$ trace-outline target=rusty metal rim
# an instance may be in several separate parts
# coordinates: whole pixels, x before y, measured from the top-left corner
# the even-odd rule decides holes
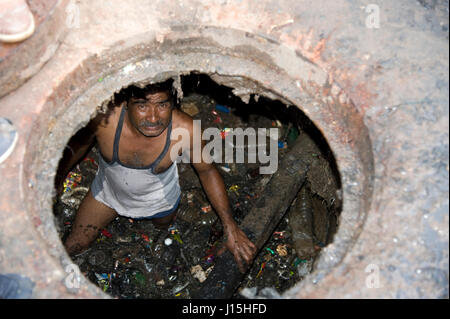
[[[52,174],[47,172],[55,172],[62,151],[69,138],[90,119],[99,105],[109,100],[113,93],[133,83],[159,82],[167,78],[194,72],[247,79],[263,90],[267,90],[281,99],[299,107],[315,124],[326,138],[335,156],[342,180],[344,205],[340,225],[333,243],[324,249],[317,263],[317,270],[299,285],[319,284],[321,279],[340,263],[355,242],[361,231],[371,201],[373,173],[373,159],[368,131],[353,104],[348,100],[336,107],[334,98],[322,90],[328,86],[326,73],[298,56],[296,68],[304,68],[316,74],[316,81],[306,77],[307,72],[298,71],[299,76],[294,76],[269,59],[257,59],[248,52],[240,50],[238,45],[224,48],[217,40],[231,37],[263,52],[270,50],[290,55],[290,50],[271,41],[262,42],[259,36],[237,30],[216,28],[202,28],[190,26],[171,31],[162,42],[149,41],[148,33],[131,39],[129,47],[121,41],[119,50],[111,49],[86,59],[75,72],[69,75],[47,100],[41,114],[51,114],[47,117],[42,116],[34,123],[31,136],[26,148],[25,162],[31,169],[25,172],[22,183],[27,199],[26,207],[29,213],[40,218],[44,222],[37,228],[48,248],[49,254],[63,265],[71,262],[58,238],[53,222],[51,203]],[[83,282],[89,286],[89,291],[95,296],[104,296],[103,292],[83,277]],[[71,78],[76,78],[80,85],[77,90],[69,89]],[[47,149],[44,155],[36,157],[36,149]],[[28,188],[30,181],[39,181],[33,189]],[[110,64],[114,57],[121,59],[119,64]],[[192,29],[200,36],[192,37]],[[39,170],[46,171],[39,175]]]

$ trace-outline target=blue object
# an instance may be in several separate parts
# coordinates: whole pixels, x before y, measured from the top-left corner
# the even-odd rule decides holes
[[[218,104],[216,104],[215,109],[224,113],[230,113],[230,110],[225,106]]]
[[[285,145],[283,141],[278,141],[278,148],[284,148],[284,144]]]
[[[17,274],[0,274],[0,299],[27,299],[31,298],[33,289],[35,285],[28,277]]]
[[[2,163],[12,152],[16,144],[18,138],[18,134],[12,123],[7,119],[3,117],[0,117],[0,163]]]

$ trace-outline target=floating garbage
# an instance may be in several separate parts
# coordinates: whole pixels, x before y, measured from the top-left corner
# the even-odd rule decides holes
[[[119,236],[116,238],[116,242],[121,243],[131,243],[133,240],[134,239],[130,236]],[[109,238],[110,238],[108,234],[107,236]]]
[[[203,283],[207,278],[207,277],[212,270],[213,270],[214,266],[209,267],[205,272],[201,266],[202,265],[198,265],[191,267],[190,271],[194,278],[198,279],[200,283]]]
[[[180,107],[183,112],[191,116],[192,117],[198,114],[199,112],[199,110],[195,103],[189,102],[185,103],[182,103],[181,107]]]
[[[229,108],[225,106],[220,104],[216,104],[215,109],[221,112],[226,113],[230,113],[230,112]]]
[[[227,173],[230,173],[231,171],[231,169],[225,166],[220,166],[221,169]]]
[[[307,259],[301,259],[297,257],[294,261],[293,266],[295,267],[299,266],[297,265],[301,263],[306,263],[307,261]]]
[[[105,279],[101,279],[103,280],[99,280],[98,283],[99,284],[101,289],[102,289],[104,293],[105,292],[107,291],[110,285],[109,280]]]
[[[182,242],[180,235],[176,232],[172,234],[174,239],[178,242],[178,243],[183,244],[183,240]]]
[[[228,190],[231,191],[233,191],[238,197],[239,195],[238,190],[241,188],[237,185],[233,185],[231,186],[230,186]]]
[[[101,232],[102,235],[108,238],[111,238],[112,236],[113,235],[106,230],[107,229],[102,229]]]
[[[73,172],[69,172],[66,178],[63,183],[63,193],[65,193],[77,187],[82,180],[82,176],[80,174]]]
[[[82,162],[81,163],[81,164],[86,163],[90,163],[96,168],[98,168],[98,164],[95,160],[95,159],[91,157],[87,157],[85,158],[84,158]],[[93,170],[87,167],[83,167],[86,169],[90,172],[95,173],[96,173],[96,170]]]
[[[187,283],[180,285],[173,288],[172,293],[175,295],[179,293],[189,285],[189,282],[185,282]]]
[[[263,262],[261,265],[260,269],[257,274],[256,278],[259,278],[264,270],[266,265],[266,262]]]
[[[94,273],[94,274],[98,280],[101,280],[108,279],[108,275],[107,273],[97,274],[99,273]]]
[[[287,148],[287,146],[286,142],[282,141],[278,141],[278,148],[281,149]]]
[[[165,245],[168,246],[169,246],[173,243],[172,239],[168,238],[166,238],[164,242]]]
[[[273,233],[274,237],[275,240],[284,238],[284,231],[280,231],[282,232],[275,232]]]
[[[215,256],[213,254],[209,254],[209,255],[205,257],[206,264],[207,263],[209,264],[214,262]]]
[[[276,249],[279,255],[283,257],[287,255],[288,253],[287,248],[285,244],[281,244],[279,245],[278,245]]]
[[[211,205],[207,205],[209,206],[205,206],[201,208],[201,209],[203,213],[207,213],[211,211],[212,209]]]

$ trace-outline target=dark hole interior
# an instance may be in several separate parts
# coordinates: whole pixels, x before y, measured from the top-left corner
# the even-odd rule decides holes
[[[309,164],[306,180],[293,202],[263,245],[239,285],[233,288],[232,298],[243,298],[242,289],[249,288],[247,295],[257,293],[264,288],[270,288],[274,294],[281,293],[300,281],[314,269],[314,263],[323,247],[332,242],[337,229],[342,203],[339,193],[341,183],[335,160],[324,137],[309,119],[296,107],[263,97],[252,97],[247,105],[232,93],[233,89],[217,84],[208,75],[192,73],[181,77],[184,97],[180,103],[181,110],[202,121],[202,128],[216,127],[226,133],[227,128],[279,128],[278,159],[282,159],[299,139],[304,139],[304,158],[298,159]],[[119,216],[100,232],[87,251],[70,257],[88,279],[112,296],[122,298],[189,298],[202,287],[203,281],[214,268],[217,250],[223,236],[222,224],[210,204],[202,188],[195,170],[188,163],[178,163],[178,169],[182,194],[176,220],[167,230],[158,230],[149,220],[136,220]],[[88,191],[97,171],[99,152],[96,146],[88,150],[81,160],[72,167],[66,167],[75,151],[73,146],[90,137],[85,128],[81,129],[69,142],[60,161],[57,174],[63,177],[60,192],[55,199],[54,207],[55,223],[63,244],[71,230],[79,206]],[[223,178],[235,219],[239,225],[254,205],[271,176],[258,174],[259,163],[248,163],[246,155],[244,163],[217,163],[216,167]],[[275,191],[267,200],[276,200],[277,195]],[[173,241],[169,247],[165,244],[167,237]]]

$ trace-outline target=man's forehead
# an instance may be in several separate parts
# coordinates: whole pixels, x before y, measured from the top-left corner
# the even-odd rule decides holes
[[[165,91],[159,91],[157,92],[144,92],[136,94],[132,94],[131,99],[134,100],[143,99],[151,101],[153,101],[158,100],[156,101],[166,100],[169,98],[169,94]]]

